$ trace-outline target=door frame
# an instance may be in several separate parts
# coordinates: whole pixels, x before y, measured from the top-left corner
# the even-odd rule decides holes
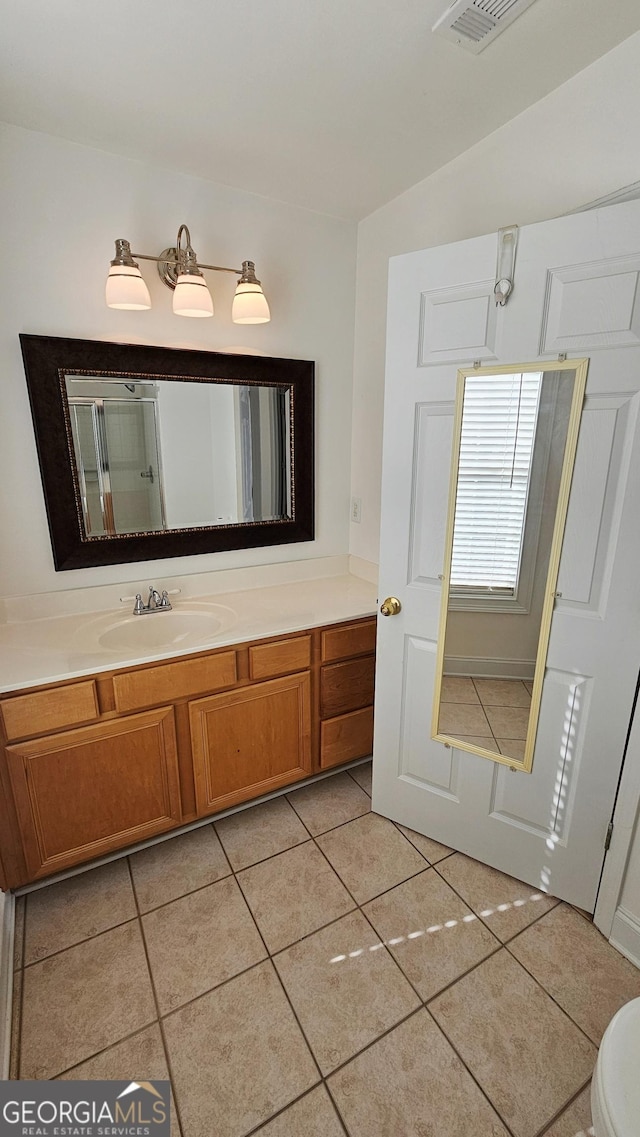
[[[627,869],[629,856],[633,842],[636,819],[640,819],[640,698],[637,697],[630,723],[626,748],[612,821],[613,828],[610,847],[606,854],[594,914],[594,923],[612,944],[640,968],[640,921],[633,919],[619,905]],[[626,932],[623,943],[620,937],[620,931]]]

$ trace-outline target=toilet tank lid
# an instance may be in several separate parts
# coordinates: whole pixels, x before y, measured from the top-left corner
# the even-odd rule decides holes
[[[607,1111],[615,1137],[631,1137],[638,1133],[638,1120],[640,1116],[640,998],[636,998],[621,1008],[610,1022],[601,1044],[596,1074],[600,1094]]]

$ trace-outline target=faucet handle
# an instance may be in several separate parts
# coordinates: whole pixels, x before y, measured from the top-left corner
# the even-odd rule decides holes
[[[160,602],[159,607],[165,609],[171,609],[171,605],[168,594],[167,590],[163,590]]]
[[[141,594],[137,593],[135,598],[135,602],[133,612],[134,615],[143,613],[144,607]]]

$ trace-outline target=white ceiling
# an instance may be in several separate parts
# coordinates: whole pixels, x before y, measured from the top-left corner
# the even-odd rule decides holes
[[[12,123],[204,177],[301,206],[349,218],[361,218],[454,158],[640,28],[640,4],[633,0],[539,0],[481,54],[476,57],[431,34],[431,26],[448,5],[445,0],[89,0],[0,0],[0,117]]]

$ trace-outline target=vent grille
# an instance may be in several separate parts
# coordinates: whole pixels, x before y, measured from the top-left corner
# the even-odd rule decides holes
[[[465,11],[451,26],[454,31],[477,43],[479,43],[496,25],[494,20],[471,8]]]
[[[433,32],[476,54],[480,52],[510,24],[522,14],[536,0],[455,0],[433,27]]]

